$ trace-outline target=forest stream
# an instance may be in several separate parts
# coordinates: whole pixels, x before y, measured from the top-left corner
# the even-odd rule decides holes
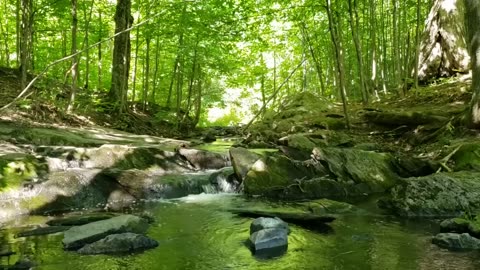
[[[331,229],[317,231],[313,228],[306,229],[299,226],[291,225],[288,252],[282,257],[268,260],[256,259],[246,245],[249,225],[252,219],[240,217],[228,212],[225,208],[255,205],[255,200],[249,200],[240,195],[226,194],[202,194],[188,196],[177,199],[149,201],[134,211],[148,210],[156,219],[147,234],[160,243],[158,248],[137,254],[84,256],[71,251],[65,251],[62,246],[62,234],[13,238],[21,229],[14,227],[23,224],[41,223],[46,217],[33,216],[27,217],[0,231],[2,242],[7,242],[18,255],[10,256],[10,262],[17,260],[20,254],[29,258],[39,265],[36,269],[91,269],[102,270],[125,269],[433,269],[478,269],[480,265],[478,252],[467,252],[453,253],[431,244],[431,235],[439,228],[435,223],[404,220],[383,215],[350,215],[342,216],[331,224]],[[8,264],[8,258],[1,258],[2,265]]]
[[[35,269],[94,269],[98,270],[129,269],[478,269],[480,265],[479,252],[452,252],[438,247],[431,243],[432,235],[438,231],[438,223],[433,221],[403,219],[386,214],[378,209],[375,198],[370,199],[356,205],[355,210],[338,214],[336,220],[327,225],[304,224],[302,225],[290,224],[291,231],[288,244],[288,251],[285,255],[275,258],[265,259],[254,256],[248,245],[248,230],[253,218],[236,215],[231,209],[270,209],[278,211],[295,209],[295,203],[276,202],[258,198],[249,198],[234,192],[218,192],[208,185],[202,185],[204,193],[192,194],[178,198],[160,198],[143,200],[123,210],[131,214],[143,215],[147,213],[153,221],[146,234],[160,243],[157,248],[141,252],[124,254],[85,256],[73,251],[64,250],[62,243],[63,233],[56,234],[19,237],[19,232],[38,227],[55,217],[32,215],[20,217],[3,224],[0,235],[2,245],[15,254],[0,258],[0,264],[9,270],[16,261],[27,259],[35,264]],[[207,170],[194,173],[187,173],[169,176],[171,181],[188,178],[190,183],[203,182],[218,171]],[[232,142],[219,141],[213,144],[203,145],[198,148],[224,152],[231,146]],[[84,215],[96,210],[87,210],[82,212],[71,212],[66,215]],[[258,149],[259,153],[271,150],[265,149]]]

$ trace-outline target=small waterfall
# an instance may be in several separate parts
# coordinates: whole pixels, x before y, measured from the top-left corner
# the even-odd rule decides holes
[[[234,175],[233,167],[227,167],[222,169],[211,174],[209,179],[210,184],[202,185],[202,190],[203,188],[204,193],[210,194],[215,193],[238,193],[240,183],[236,179]]]

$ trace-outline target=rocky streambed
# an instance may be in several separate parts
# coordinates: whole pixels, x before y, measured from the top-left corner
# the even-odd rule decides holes
[[[189,142],[128,134],[107,130],[55,130],[39,128],[2,127],[0,122],[1,153],[0,162],[2,173],[0,199],[1,236],[0,265],[27,269],[32,262],[39,269],[64,269],[76,263],[82,268],[109,269],[274,269],[288,267],[296,269],[370,269],[437,269],[441,268],[476,269],[478,259],[475,253],[453,253],[444,248],[454,249],[459,246],[474,249],[480,247],[471,228],[480,207],[477,183],[476,160],[465,157],[476,149],[475,143],[460,146],[450,158],[453,164],[420,157],[383,151],[374,145],[331,140],[327,143],[320,133],[288,134],[277,141],[274,151],[257,151],[226,145],[214,152],[198,149]],[[289,225],[289,233],[271,234],[270,227],[251,234],[250,227],[255,218],[277,218]],[[266,260],[255,256],[257,245],[271,241],[280,243],[281,256]],[[458,227],[439,230],[441,220],[466,215]],[[70,240],[86,233],[87,240],[72,246]],[[121,226],[124,218],[137,220],[138,226]],[[109,255],[85,256],[85,254],[111,254],[129,254],[122,258]],[[107,229],[103,232],[93,234],[97,228]],[[443,167],[453,171],[439,173]],[[423,219],[408,220],[403,217]]]

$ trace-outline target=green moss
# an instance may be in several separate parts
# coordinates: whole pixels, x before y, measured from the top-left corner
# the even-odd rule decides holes
[[[457,171],[467,170],[480,171],[480,142],[471,143],[463,144],[456,153],[451,157],[454,162],[454,170]]]
[[[27,209],[30,211],[38,210],[39,209],[45,206],[49,203],[51,202],[48,198],[41,195],[27,199],[24,199],[20,201],[19,200],[20,208],[21,209]]]

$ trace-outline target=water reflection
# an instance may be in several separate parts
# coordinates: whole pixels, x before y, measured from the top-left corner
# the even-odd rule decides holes
[[[331,230],[318,232],[318,228],[306,228],[292,224],[288,251],[284,256],[270,260],[262,260],[254,257],[244,243],[249,236],[249,226],[252,219],[234,215],[224,209],[256,205],[258,201],[246,200],[239,196],[216,194],[190,196],[176,200],[147,202],[144,207],[157,218],[147,234],[161,243],[159,247],[139,254],[124,256],[80,256],[73,252],[64,252],[61,244],[62,234],[23,238],[13,238],[18,229],[7,229],[0,231],[0,240],[4,243],[9,243],[16,254],[9,258],[5,257],[0,258],[1,265],[13,264],[17,260],[27,256],[38,264],[38,269],[83,269],[107,270],[118,269],[285,269],[422,269],[480,269],[480,257],[478,252],[455,253],[446,251],[430,244],[430,238],[436,228],[431,223],[405,222],[392,218],[375,215],[343,216],[331,224]]]

